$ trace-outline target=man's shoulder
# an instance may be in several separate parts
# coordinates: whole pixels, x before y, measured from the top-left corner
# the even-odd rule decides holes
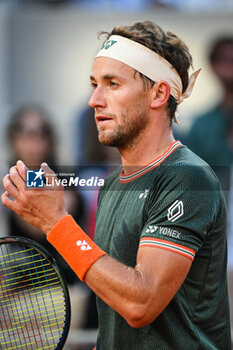
[[[187,147],[182,145],[177,151],[173,158],[168,162],[162,166],[162,176],[164,176],[172,182],[174,183],[176,182],[182,184],[182,187],[188,185],[192,188],[198,189],[196,188],[204,189],[208,190],[213,189],[219,190],[220,188],[218,179],[211,167],[201,158]]]
[[[185,145],[180,146],[182,147],[177,148],[176,152],[173,153],[162,165],[174,167],[174,169],[181,169],[181,168],[186,166],[195,167],[202,167],[206,166],[210,168],[208,164],[200,157]]]

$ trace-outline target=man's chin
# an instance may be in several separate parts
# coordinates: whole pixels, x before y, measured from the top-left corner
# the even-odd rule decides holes
[[[119,133],[106,131],[103,131],[98,133],[98,138],[100,143],[107,146],[115,147],[120,148],[125,146],[126,143],[127,145],[128,139],[128,138],[124,136],[125,135]]]
[[[115,144],[113,140],[109,138],[103,137],[99,137],[99,142],[103,145],[115,147]]]
[[[98,134],[98,138],[100,143],[104,145],[111,146],[112,146],[113,140],[113,138],[111,134],[107,131],[99,131]]]

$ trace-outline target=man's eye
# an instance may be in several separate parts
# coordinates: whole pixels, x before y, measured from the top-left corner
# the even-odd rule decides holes
[[[97,86],[97,84],[92,82],[91,85],[94,90]]]
[[[118,85],[116,82],[110,81],[109,84],[109,86],[114,87]]]

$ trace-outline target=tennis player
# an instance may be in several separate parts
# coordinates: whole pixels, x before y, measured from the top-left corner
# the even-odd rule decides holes
[[[3,204],[20,215],[27,221],[43,230],[47,234],[47,238],[64,257],[82,281],[86,282],[96,294],[99,317],[99,330],[96,350],[189,350],[231,349],[229,314],[226,275],[226,213],[224,200],[217,178],[207,164],[174,138],[172,130],[172,120],[177,121],[176,111],[177,105],[190,95],[198,72],[189,77],[188,72],[192,59],[187,47],[176,35],[164,31],[156,24],[146,21],[132,25],[114,28],[94,60],[91,76],[91,83],[94,89],[89,103],[95,110],[95,118],[101,143],[119,148],[122,160],[122,168],[117,170],[108,177],[99,195],[94,243],[66,212],[62,191],[35,190],[31,191],[25,190],[25,165],[19,160],[4,179],[5,192],[2,196]],[[52,171],[45,162],[41,165],[46,177],[52,176]]]

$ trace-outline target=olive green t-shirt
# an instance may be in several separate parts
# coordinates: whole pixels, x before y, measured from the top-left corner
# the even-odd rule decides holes
[[[184,282],[172,300],[162,313],[150,325],[140,328],[133,328],[115,311],[97,296],[97,304],[99,319],[99,330],[97,344],[97,350],[199,350],[231,350],[229,315],[226,275],[226,212],[224,199],[216,176],[207,164],[178,141],[175,141],[162,156],[130,175],[125,175],[122,169],[118,169],[107,178],[98,198],[98,207],[96,219],[95,242],[112,257],[130,267],[135,267],[137,258],[137,251],[145,246],[158,247],[180,254],[192,260],[191,268]],[[159,269],[161,266],[151,266],[151,269]]]

